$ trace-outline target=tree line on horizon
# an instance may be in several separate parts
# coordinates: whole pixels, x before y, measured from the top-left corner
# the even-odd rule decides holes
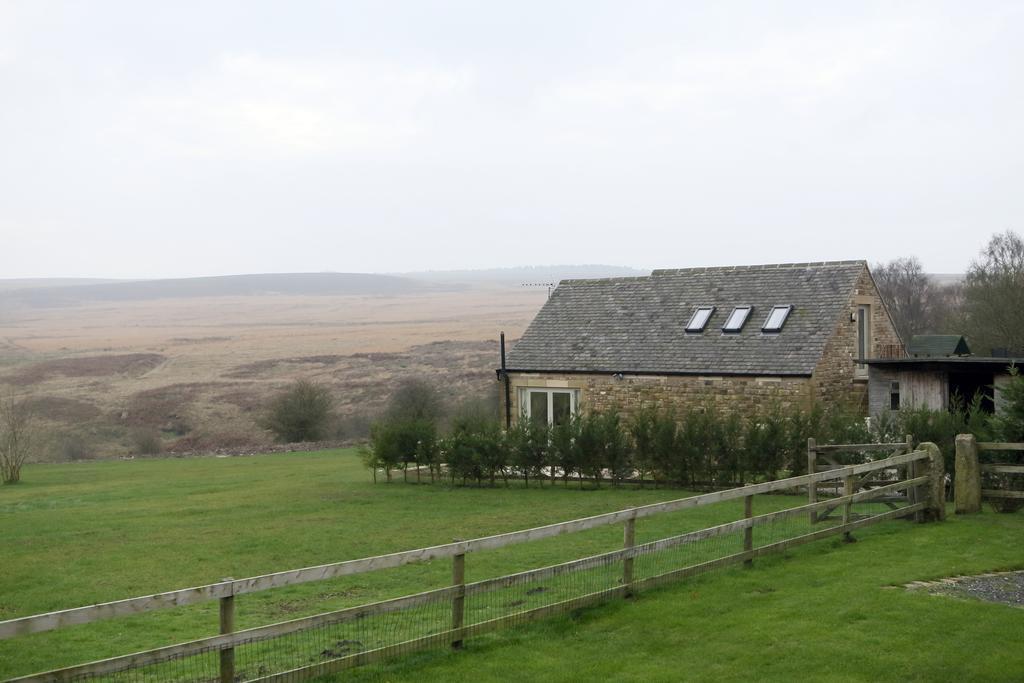
[[[906,344],[916,334],[955,334],[965,336],[973,352],[980,356],[994,355],[993,351],[1012,356],[1024,356],[1024,239],[1012,230],[992,236],[977,258],[973,260],[961,282],[941,283],[925,272],[919,259],[915,255],[873,265],[872,274],[900,335]]]

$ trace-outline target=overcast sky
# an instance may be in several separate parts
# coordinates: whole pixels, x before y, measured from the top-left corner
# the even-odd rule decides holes
[[[918,255],[930,272],[961,272],[993,232],[1024,228],[1024,2],[542,2],[55,2],[0,2],[0,277],[150,277],[323,270],[376,272],[565,263],[604,263],[649,268]]]

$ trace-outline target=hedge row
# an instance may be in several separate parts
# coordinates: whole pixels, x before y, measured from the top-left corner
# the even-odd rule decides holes
[[[375,471],[403,470],[405,478],[414,467],[417,478],[439,479],[443,463],[452,482],[492,483],[517,478],[530,482],[549,480],[621,483],[630,480],[696,487],[734,485],[802,473],[806,467],[806,442],[810,435],[824,442],[858,443],[871,440],[872,435],[864,419],[849,413],[815,407],[807,411],[773,405],[746,419],[709,408],[677,413],[652,407],[644,408],[625,421],[615,412],[576,415],[563,424],[550,427],[522,419],[506,432],[497,420],[477,415],[455,416],[448,434],[440,438],[435,423],[424,419],[391,419],[376,423],[371,430],[370,446],[364,452],[365,463]]]
[[[522,478],[526,483],[556,480],[600,483],[633,480],[695,487],[731,486],[801,474],[806,470],[806,440],[812,436],[822,443],[902,442],[909,434],[915,442],[936,442],[945,457],[947,473],[953,473],[955,435],[972,432],[981,440],[1024,441],[1024,378],[1012,370],[1012,380],[1003,386],[1001,414],[993,418],[982,410],[980,396],[970,403],[955,401],[951,410],[904,410],[868,421],[854,413],[816,405],[808,409],[770,405],[753,415],[742,416],[719,412],[710,406],[679,413],[649,405],[624,420],[615,412],[577,415],[564,424],[550,427],[522,420],[507,431],[483,403],[464,405],[452,416],[446,435],[439,435],[437,411],[392,410],[387,418],[372,425],[369,445],[364,451],[364,462],[375,471],[384,470],[390,481],[392,470],[415,471],[418,478],[440,479],[443,468],[452,482],[479,483]]]

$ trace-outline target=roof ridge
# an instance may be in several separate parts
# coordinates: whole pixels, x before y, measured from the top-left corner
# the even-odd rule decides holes
[[[569,284],[573,285],[588,284],[625,283],[633,282],[640,283],[650,280],[650,276],[645,275],[643,276],[621,276],[601,278],[573,278],[560,280],[558,285]]]
[[[799,269],[830,267],[841,267],[859,265],[867,265],[867,261],[863,259],[851,260],[807,262],[764,264],[692,267],[688,268],[664,269],[656,269],[652,271],[651,276],[656,276],[669,274],[688,273],[715,272],[772,270]]]

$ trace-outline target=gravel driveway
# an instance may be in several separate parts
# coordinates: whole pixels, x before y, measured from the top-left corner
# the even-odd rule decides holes
[[[917,582],[907,585],[908,590],[926,590],[931,594],[977,599],[992,602],[996,602],[1016,607],[1024,607],[1024,571],[1008,572],[965,577],[959,577],[930,582]]]

